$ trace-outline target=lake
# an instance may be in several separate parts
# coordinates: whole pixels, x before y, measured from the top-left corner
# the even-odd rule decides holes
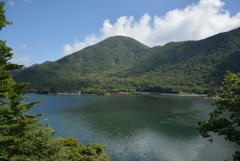
[[[61,130],[55,136],[60,136],[64,137],[68,136],[77,138],[85,145],[90,142],[97,142],[100,144],[108,145],[106,151],[113,161],[166,161],[204,161],[208,160],[215,161],[223,160],[226,157],[231,157],[238,146],[232,143],[227,142],[221,137],[216,136],[212,144],[205,139],[201,137],[195,129],[197,122],[208,119],[208,114],[213,108],[210,104],[209,100],[202,97],[155,95],[134,95],[112,96],[81,96],[59,95],[48,95],[26,94],[32,100],[46,100],[30,110],[31,113],[43,113],[48,114],[40,119],[47,118],[52,128]]]

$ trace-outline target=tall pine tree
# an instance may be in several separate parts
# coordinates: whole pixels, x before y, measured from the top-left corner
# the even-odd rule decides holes
[[[43,160],[47,161],[58,160],[110,160],[109,156],[104,151],[106,146],[95,143],[91,143],[86,146],[82,145],[77,139],[67,137],[66,139],[60,138],[54,139],[53,134],[57,132],[49,127],[45,121],[42,125],[37,118],[43,114],[27,114],[26,112],[30,110],[35,104],[41,101],[36,101],[30,102],[24,95],[33,90],[26,90],[27,83],[16,83],[12,78],[11,71],[23,68],[22,65],[13,64],[8,60],[11,60],[13,54],[10,47],[6,46],[6,41],[0,40],[0,160],[6,161],[11,160],[18,161],[27,160]],[[13,24],[7,20],[3,8],[5,3],[0,1],[0,31],[7,25]],[[23,103],[23,101],[27,102],[29,103]]]
[[[36,118],[43,114],[27,114],[26,112],[40,101],[21,103],[28,98],[23,96],[25,93],[32,92],[29,90],[24,90],[28,83],[17,83],[12,79],[12,75],[9,73],[13,70],[19,69],[23,67],[22,65],[13,64],[9,61],[12,57],[11,48],[6,45],[6,41],[0,40],[0,160],[17,160],[38,159],[44,157],[56,158],[61,148],[62,148],[60,144],[54,140],[53,135],[56,131],[51,129],[45,124],[40,124]],[[0,2],[0,31],[7,25],[13,24],[10,22],[6,19],[4,7],[4,2]]]

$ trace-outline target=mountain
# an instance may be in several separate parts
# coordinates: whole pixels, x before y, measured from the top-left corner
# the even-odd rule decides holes
[[[150,48],[131,38],[120,36],[115,36],[107,39],[95,45],[86,48],[80,51],[74,53],[54,62],[46,64],[42,64],[34,67],[23,69],[22,71],[14,73],[14,79],[19,82],[29,82],[31,83],[29,87],[37,89],[48,88],[67,89],[72,88],[73,83],[71,81],[78,82],[79,80],[83,82],[80,87],[75,88],[81,88],[93,80],[87,80],[90,79],[95,79],[95,75],[110,73],[126,68],[136,62],[136,61]]]
[[[51,61],[46,61],[41,64],[47,64],[53,62]]]
[[[208,92],[212,88],[216,89],[220,86],[226,71],[230,71],[234,73],[240,72],[240,28],[229,32],[220,34],[198,41],[193,41],[175,42],[169,43],[164,46],[155,47],[150,50],[130,68],[122,72],[123,74],[117,74],[124,77],[128,76],[139,77],[142,79],[148,79],[155,86],[151,89],[146,89],[149,91],[160,91],[164,86],[168,87],[169,85],[173,88],[182,88],[183,91],[187,89],[193,92]]]
[[[30,66],[28,67],[34,67],[40,65],[40,64],[36,63]],[[41,64],[46,64],[51,63],[51,61],[50,61],[46,61]]]
[[[41,64],[36,63],[30,66],[28,67],[34,67],[39,65]]]
[[[70,70],[80,74],[97,73],[117,69],[123,68],[128,65],[133,64],[137,60],[143,55],[145,50],[150,48],[146,46],[133,39],[127,37],[119,36],[115,36],[117,37],[112,37],[105,40],[97,44],[74,53],[57,61],[57,63],[62,67],[67,68]]]
[[[17,81],[23,81],[31,83],[30,87],[39,90],[54,92],[64,90],[75,90],[80,89],[88,93],[127,91],[140,91],[163,92],[182,92],[209,93],[217,91],[223,80],[223,77],[227,70],[235,73],[240,72],[240,28],[234,30],[216,35],[202,40],[196,41],[171,42],[163,46],[158,46],[151,48],[131,38],[119,36],[109,38],[95,45],[86,48],[80,51],[74,53],[54,62],[24,69],[15,73],[13,78]]]

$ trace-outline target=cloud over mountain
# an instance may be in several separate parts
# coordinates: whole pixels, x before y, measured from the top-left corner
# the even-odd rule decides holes
[[[150,46],[161,45],[171,41],[195,40],[202,39],[215,34],[231,30],[240,26],[240,12],[233,16],[230,15],[230,12],[224,9],[224,3],[220,0],[200,0],[198,4],[193,4],[183,9],[175,9],[168,12],[162,17],[157,16],[152,17],[148,14],[144,14],[139,20],[135,20],[133,16],[125,16],[119,17],[115,23],[111,23],[109,19],[105,20],[101,29],[100,30],[102,34],[101,36],[97,37],[93,34],[85,38],[85,41],[81,42],[76,39],[73,44],[64,44],[64,54],[67,55],[84,48],[90,45],[92,45],[108,37],[118,35],[128,36],[133,38],[141,42]]]
[[[28,63],[33,62],[29,59],[30,58],[26,56],[24,57],[13,57],[11,61],[13,63],[21,64],[24,63]]]

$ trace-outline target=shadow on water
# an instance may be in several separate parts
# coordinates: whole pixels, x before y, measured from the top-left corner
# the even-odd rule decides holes
[[[93,126],[95,130],[103,131],[108,137],[123,136],[127,135],[129,137],[138,133],[140,129],[148,129],[169,136],[178,136],[185,137],[185,135],[188,139],[191,135],[195,136],[197,132],[186,130],[191,126],[197,121],[193,121],[189,122],[188,120],[194,118],[194,110],[191,110],[192,103],[186,100],[156,97],[146,96],[110,96],[111,98],[101,102],[98,102],[97,105],[91,104],[81,108],[71,108],[71,112],[77,113],[86,120],[89,124],[89,126]],[[70,110],[68,109],[66,112]]]

